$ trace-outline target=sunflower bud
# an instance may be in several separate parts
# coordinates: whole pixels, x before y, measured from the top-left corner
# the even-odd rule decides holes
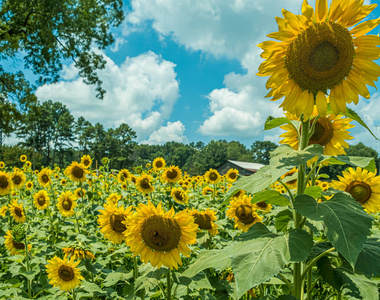
[[[21,224],[18,224],[13,228],[12,233],[13,237],[16,242],[23,242],[25,240],[26,236],[26,229],[25,225]]]

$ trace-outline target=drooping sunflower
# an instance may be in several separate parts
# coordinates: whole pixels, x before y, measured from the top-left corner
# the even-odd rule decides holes
[[[173,188],[171,192],[171,195],[175,202],[179,203],[180,204],[187,204],[189,200],[189,196],[188,195],[183,189],[177,188]]]
[[[89,155],[83,155],[81,158],[81,165],[82,163],[87,170],[91,165],[93,160],[92,159]]]
[[[49,206],[50,202],[50,198],[48,192],[44,190],[40,190],[39,192],[35,193],[33,197],[34,199],[34,205],[35,205],[37,209],[42,210],[46,209]]]
[[[319,117],[316,121],[314,132],[309,140],[309,145],[316,144],[323,146],[325,155],[329,155],[333,156],[346,154],[343,148],[348,148],[349,144],[345,141],[353,138],[348,130],[356,126],[349,123],[353,120],[352,119],[343,117],[342,115],[336,116],[333,113],[324,117]],[[279,143],[290,145],[293,149],[298,150],[298,132],[291,124],[287,124],[279,127],[287,131],[279,136],[284,138]],[[288,119],[293,120],[300,120],[296,117],[288,114]],[[319,113],[314,109],[312,116],[315,116]]]
[[[244,195],[240,197],[231,201],[226,214],[229,219],[233,219],[235,223],[235,229],[236,227],[243,232],[245,232],[254,224],[263,220],[256,212],[255,207],[251,203],[251,196]]]
[[[196,243],[196,232],[199,228],[194,222],[193,217],[185,210],[175,213],[173,208],[166,212],[163,210],[161,201],[156,208],[150,201],[147,205],[140,203],[135,213],[128,218],[124,223],[127,227],[125,233],[127,246],[129,246],[134,256],[140,255],[141,260],[145,263],[149,262],[154,267],[160,268],[163,265],[171,269],[178,269],[178,265],[181,265],[180,253],[187,257],[191,254],[188,245]]]
[[[16,199],[14,199],[9,206],[9,210],[14,220],[18,223],[24,223],[26,219],[25,214],[22,203],[19,204]]]
[[[202,194],[205,195],[213,194],[214,193],[214,189],[210,188],[212,187],[207,186],[202,189]]]
[[[84,164],[76,162],[72,162],[72,164],[66,168],[66,172],[67,176],[69,176],[71,180],[79,182],[82,182],[86,180],[86,172],[87,174],[86,168],[84,165]]]
[[[0,196],[7,195],[10,191],[12,187],[12,181],[8,173],[1,171],[0,172]]]
[[[78,188],[74,191],[74,195],[78,198],[84,198],[86,194],[86,191],[82,188]]]
[[[276,18],[279,31],[266,35],[269,37],[280,41],[266,41],[257,45],[265,51],[260,56],[266,60],[259,66],[259,76],[270,76],[265,87],[271,90],[266,97],[270,97],[275,100],[285,97],[281,105],[285,111],[295,114],[299,117],[304,113],[304,120],[308,119],[312,113],[314,104],[316,104],[320,115],[325,116],[327,108],[328,100],[335,115],[346,111],[346,103],[358,103],[359,95],[369,99],[370,95],[366,85],[370,85],[375,87],[374,83],[380,75],[380,67],[372,60],[377,60],[380,56],[380,49],[376,46],[380,44],[380,38],[375,35],[364,35],[380,24],[380,19],[366,21],[354,26],[368,16],[377,5],[363,5],[364,1],[350,0],[332,0],[330,8],[328,8],[327,0],[317,0],[315,10],[304,0],[302,7],[302,15],[296,15],[284,9],[282,11],[284,18]]]
[[[95,259],[95,257],[94,255],[88,248],[81,245],[71,245],[70,247],[66,247],[62,248],[63,253],[64,251],[65,256],[72,257],[75,259]]]
[[[163,171],[162,176],[163,180],[168,183],[175,183],[179,181],[181,177],[181,170],[176,166],[169,166]]]
[[[26,181],[26,177],[24,173],[20,170],[19,169],[15,169],[13,173],[11,174],[11,178],[13,185],[14,188],[17,189],[21,188]]]
[[[67,192],[62,192],[60,196],[58,198],[58,202],[56,205],[61,214],[66,217],[69,217],[75,214],[74,208],[77,206],[76,198],[74,194],[70,191],[65,191]]]
[[[219,182],[221,178],[221,177],[218,171],[214,169],[209,169],[204,175],[204,177],[207,183],[215,184]]]
[[[10,229],[5,233],[7,234],[3,237],[5,238],[4,244],[6,248],[10,253],[12,255],[17,255],[21,254],[20,251],[21,249],[21,251],[25,250],[25,244],[22,242],[17,242],[14,238]]]
[[[54,287],[58,287],[62,290],[68,291],[72,290],[81,285],[81,282],[84,278],[81,276],[80,271],[77,267],[81,260],[74,262],[74,256],[70,260],[66,257],[62,259],[56,256],[52,259],[47,261],[49,263],[45,265],[50,281],[49,283]]]
[[[21,155],[20,158],[21,163],[22,162],[26,162],[27,158],[27,156],[25,155]]]
[[[132,205],[126,209],[122,206],[117,207],[117,204],[104,204],[104,209],[98,211],[102,214],[98,216],[98,223],[101,231],[106,239],[110,240],[113,244],[120,244],[126,238],[123,234],[127,227],[123,223],[131,213],[132,209]]]
[[[232,183],[235,182],[239,174],[239,171],[235,169],[230,169],[226,174],[226,178],[228,182]]]
[[[35,174],[38,174],[38,181],[41,186],[44,187],[48,186],[51,182],[51,180],[50,176],[52,172],[49,168],[44,168],[39,172]],[[38,171],[37,169],[36,172]]]
[[[146,174],[143,174],[137,178],[136,182],[136,186],[137,188],[141,193],[146,194],[154,191],[154,187],[152,183],[152,178],[150,175]]]
[[[25,185],[28,190],[31,190],[32,189],[34,185],[32,181],[27,181]]]
[[[193,216],[195,224],[197,224],[200,230],[207,230],[211,236],[215,236],[218,232],[218,225],[214,223],[217,219],[216,217],[216,213],[217,212],[212,209],[207,208],[207,209],[203,211],[199,211],[195,209],[194,208],[191,212],[192,217]]]
[[[123,183],[127,182],[130,178],[131,174],[130,173],[127,169],[121,169],[118,174],[117,178],[119,183]]]
[[[376,174],[368,171],[359,167],[356,170],[350,167],[348,170],[343,172],[343,176],[338,176],[339,181],[333,180],[332,183],[332,187],[347,192],[369,212],[375,212],[379,211],[380,199],[380,176],[376,176]]]
[[[158,158],[155,158],[152,164],[153,168],[153,170],[158,171],[164,169],[166,165],[166,163],[164,159],[165,158],[160,157],[156,157]]]

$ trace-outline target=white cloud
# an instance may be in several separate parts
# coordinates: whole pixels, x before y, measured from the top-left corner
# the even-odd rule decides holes
[[[148,140],[147,141],[143,141],[142,143],[151,144],[163,144],[169,141],[172,141],[186,143],[188,142],[187,138],[184,135],[185,128],[184,123],[183,125],[181,121],[177,121],[173,123],[171,122],[167,122],[167,125],[160,128],[154,132],[150,135]]]
[[[75,118],[82,116],[93,123],[100,122],[106,127],[115,127],[124,122],[131,126],[137,133],[139,140],[144,140],[153,132],[159,129],[163,122],[170,117],[173,107],[179,97],[179,85],[176,77],[175,64],[165,60],[153,52],[148,52],[135,57],[127,57],[119,67],[110,58],[104,55],[107,62],[105,69],[98,72],[100,78],[103,82],[103,86],[107,92],[103,101],[95,97],[95,87],[84,84],[81,78],[74,76],[75,67],[71,66],[65,68],[65,81],[61,81],[55,84],[47,85],[38,88],[36,94],[42,101],[49,100],[58,101],[67,105]]]

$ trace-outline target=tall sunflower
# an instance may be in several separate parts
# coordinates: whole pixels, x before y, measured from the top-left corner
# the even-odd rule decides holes
[[[140,203],[135,213],[128,218],[124,223],[127,227],[125,234],[126,238],[126,243],[130,248],[134,256],[140,255],[141,260],[145,263],[149,261],[152,266],[160,268],[163,265],[171,269],[178,269],[178,265],[181,265],[180,253],[187,257],[189,256],[191,251],[187,245],[196,244],[196,232],[199,228],[194,222],[193,217],[186,211],[182,211],[176,214],[173,208],[166,212],[162,208],[161,201],[156,208],[150,201],[147,205]]]
[[[10,191],[12,187],[12,181],[8,173],[1,171],[0,172],[0,196],[6,195],[9,194]]]
[[[210,170],[205,173],[204,177],[207,183],[215,184],[219,182],[221,178],[221,177],[218,171],[214,169],[208,169]]]
[[[343,176],[338,176],[339,181],[332,180],[332,187],[347,192],[369,212],[375,212],[379,211],[380,199],[380,176],[376,176],[376,174],[368,171],[359,167],[356,170],[350,167],[348,170],[343,172]]]
[[[166,163],[164,159],[165,158],[160,157],[156,157],[158,158],[155,158],[152,164],[153,168],[153,170],[158,171],[164,169],[166,165]]]
[[[67,192],[62,192],[60,196],[58,198],[58,202],[56,205],[61,214],[66,217],[69,217],[75,214],[74,208],[77,206],[76,198],[74,194],[70,191],[65,191]]]
[[[187,204],[189,200],[189,197],[187,193],[183,189],[177,188],[173,188],[171,192],[171,195],[175,202],[179,203],[180,204]]]
[[[146,174],[143,174],[137,178],[136,182],[136,186],[139,191],[144,194],[149,193],[154,191],[154,187],[152,183],[152,178],[150,175]]]
[[[74,262],[74,256],[70,260],[66,257],[62,259],[56,256],[52,259],[47,261],[49,264],[45,265],[50,281],[49,283],[54,287],[58,287],[62,290],[68,291],[72,290],[81,285],[81,282],[84,278],[81,276],[80,271],[77,267],[81,260]]]
[[[163,171],[162,176],[163,180],[168,183],[175,183],[179,181],[181,177],[181,170],[176,166],[169,166]]]
[[[18,223],[24,223],[26,219],[25,214],[22,203],[20,204],[14,199],[9,206],[9,210],[14,220]]]
[[[27,158],[27,156],[25,155],[21,155],[20,158],[21,163],[22,162],[26,162]]]
[[[86,180],[86,173],[87,173],[85,165],[81,163],[76,162],[72,162],[72,164],[66,168],[66,172],[67,176],[69,176],[71,180],[79,182],[82,182]]]
[[[83,155],[81,158],[81,165],[82,163],[87,170],[91,165],[93,160],[92,159],[89,155]]]
[[[370,95],[366,85],[375,86],[374,82],[380,75],[380,67],[372,60],[377,60],[380,56],[380,49],[375,46],[380,45],[380,37],[373,35],[364,35],[380,24],[380,19],[365,21],[358,25],[377,5],[363,5],[364,1],[350,0],[333,0],[329,9],[326,0],[317,0],[315,12],[306,0],[302,4],[302,15],[295,15],[285,9],[281,10],[284,18],[276,18],[279,30],[266,36],[280,41],[266,41],[257,45],[265,51],[260,56],[266,60],[259,67],[259,76],[270,76],[265,87],[271,90],[266,97],[270,97],[275,100],[285,97],[281,105],[285,111],[295,114],[299,117],[304,113],[304,120],[308,119],[312,113],[315,103],[321,116],[326,114],[328,100],[335,115],[346,111],[346,103],[358,103],[360,95],[368,99]]]
[[[231,183],[235,182],[239,174],[239,171],[235,169],[230,169],[226,174],[226,178],[229,183]]]
[[[317,117],[314,132],[309,140],[309,145],[316,144],[323,146],[325,155],[329,155],[333,156],[346,154],[343,148],[348,148],[349,144],[345,141],[353,138],[348,130],[349,129],[355,126],[349,123],[353,120],[349,118],[345,118],[341,115],[338,116],[331,114],[324,117]],[[293,149],[298,150],[298,132],[292,125],[288,124],[279,127],[287,131],[279,136],[283,138],[279,143],[290,145]],[[288,114],[288,118],[291,120],[300,120],[296,117]],[[317,116],[318,112],[314,109],[312,116]]]
[[[104,204],[104,209],[98,211],[102,214],[98,216],[98,223],[101,231],[106,239],[110,240],[113,244],[120,244],[126,238],[123,234],[127,227],[123,223],[131,213],[132,208],[131,206],[126,209],[123,206],[117,207],[117,204]]]
[[[34,203],[37,209],[42,210],[46,209],[49,205],[50,203],[50,198],[48,192],[44,190],[40,190],[39,192],[35,193],[33,197],[34,199]]]
[[[215,236],[218,232],[218,225],[214,223],[217,219],[216,216],[216,212],[212,209],[207,208],[207,209],[203,211],[199,211],[195,209],[194,209],[190,212],[194,219],[195,224],[197,224],[200,230],[207,230],[211,236]]]
[[[118,174],[117,178],[119,183],[123,183],[127,182],[130,178],[131,174],[130,173],[127,169],[121,169]]]
[[[233,219],[235,223],[235,227],[236,227],[243,232],[245,232],[254,224],[263,220],[256,212],[255,207],[251,203],[251,196],[244,195],[236,199],[236,198],[231,201],[226,214],[228,218]]]
[[[48,168],[44,168],[39,172],[37,172],[39,170],[36,170],[36,171],[38,175],[38,181],[41,186],[44,187],[48,186],[51,182],[51,178],[50,177],[53,171]]]

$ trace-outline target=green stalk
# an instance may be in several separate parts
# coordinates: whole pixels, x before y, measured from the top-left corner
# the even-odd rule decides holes
[[[133,275],[135,280],[137,279],[138,275],[138,269],[137,262],[137,258],[136,256],[132,259],[134,259],[134,270]]]
[[[27,234],[25,237],[25,244],[26,256],[27,270],[28,272],[31,271],[29,257],[28,247],[27,238]],[[28,294],[28,298],[32,298],[32,297],[31,280],[27,279]]]
[[[171,274],[170,270],[168,270],[167,277],[167,300],[171,300]]]

